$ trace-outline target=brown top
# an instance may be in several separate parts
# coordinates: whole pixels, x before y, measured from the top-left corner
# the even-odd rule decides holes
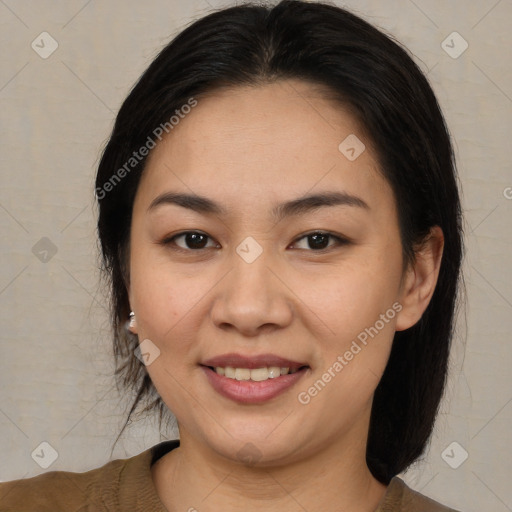
[[[179,446],[179,439],[160,443],[134,457],[114,460],[97,469],[82,473],[59,471],[52,471],[30,478],[0,483],[0,512],[92,512],[97,511],[168,512],[158,497],[151,475],[151,465],[166,453]],[[380,504],[375,512],[456,512],[412,490],[399,477],[393,477]]]

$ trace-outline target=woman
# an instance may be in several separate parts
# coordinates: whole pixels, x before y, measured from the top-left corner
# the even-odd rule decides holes
[[[181,439],[162,443],[130,459],[114,461],[86,473],[53,472],[0,485],[1,510],[126,510],[135,511],[220,510],[395,511],[452,511],[409,488],[398,476],[422,454],[430,436],[444,387],[458,295],[462,252],[461,212],[451,143],[438,103],[425,77],[402,47],[360,18],[328,4],[284,1],[273,7],[246,5],[223,9],[198,20],[177,36],[150,65],[121,107],[97,172],[96,193],[99,205],[98,232],[112,295],[112,319],[119,378],[138,392],[130,414],[143,401],[159,410],[161,421],[170,409],[177,419]]]

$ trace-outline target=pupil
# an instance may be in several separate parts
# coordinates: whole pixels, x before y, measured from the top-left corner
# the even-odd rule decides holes
[[[320,234],[312,234],[314,235],[310,235],[310,238],[314,240],[313,247],[313,248],[324,249],[328,245],[324,242],[326,242],[328,238],[328,235]],[[323,244],[322,242],[318,243],[318,238],[323,239]]]
[[[199,244],[198,242],[199,238],[201,237],[205,237],[206,236],[198,233],[190,233],[186,235],[187,246],[188,245],[196,248],[202,248],[200,241]],[[201,246],[197,247],[197,245]]]

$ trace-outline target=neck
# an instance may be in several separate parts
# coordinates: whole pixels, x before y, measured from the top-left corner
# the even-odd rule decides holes
[[[321,510],[325,512],[370,512],[375,510],[387,488],[372,476],[365,462],[366,442],[348,439],[339,440],[335,439],[323,449],[312,447],[310,454],[293,463],[284,465],[250,466],[222,457],[184,432],[180,432],[180,446],[159,459],[152,468],[152,472],[158,495],[169,511],[187,510],[204,512],[218,510],[227,512],[239,510],[242,503],[245,512],[260,511],[263,501],[267,512],[306,510]]]

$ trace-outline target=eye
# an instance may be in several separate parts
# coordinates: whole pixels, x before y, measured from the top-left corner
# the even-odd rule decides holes
[[[206,240],[210,238],[209,236],[203,233],[194,231],[186,231],[188,232],[183,232],[166,239],[162,241],[162,245],[167,245],[171,244],[176,245],[179,249],[188,250],[199,250],[207,248],[206,245]],[[182,239],[185,246],[176,243],[176,241]],[[215,247],[215,244],[212,246]]]
[[[296,241],[307,240],[308,244],[314,251],[312,252],[319,252],[324,251],[334,246],[347,245],[351,242],[347,239],[328,232],[323,232],[317,231],[304,235]],[[333,239],[335,243],[329,246],[328,244],[329,239]]]
[[[186,231],[165,239],[161,243],[164,245],[172,245],[176,246],[177,250],[190,251],[197,251],[218,246],[219,245],[214,243],[208,247],[207,242],[210,237],[204,233],[195,231]],[[348,239],[338,236],[328,232],[323,232],[317,231],[302,236],[293,243],[296,245],[299,240],[307,240],[309,247],[314,252],[320,252],[325,251],[334,246],[341,246],[351,244]],[[329,240],[334,240],[335,243],[329,245]],[[177,244],[178,239],[183,241]],[[304,247],[299,247],[299,249],[304,249]]]

